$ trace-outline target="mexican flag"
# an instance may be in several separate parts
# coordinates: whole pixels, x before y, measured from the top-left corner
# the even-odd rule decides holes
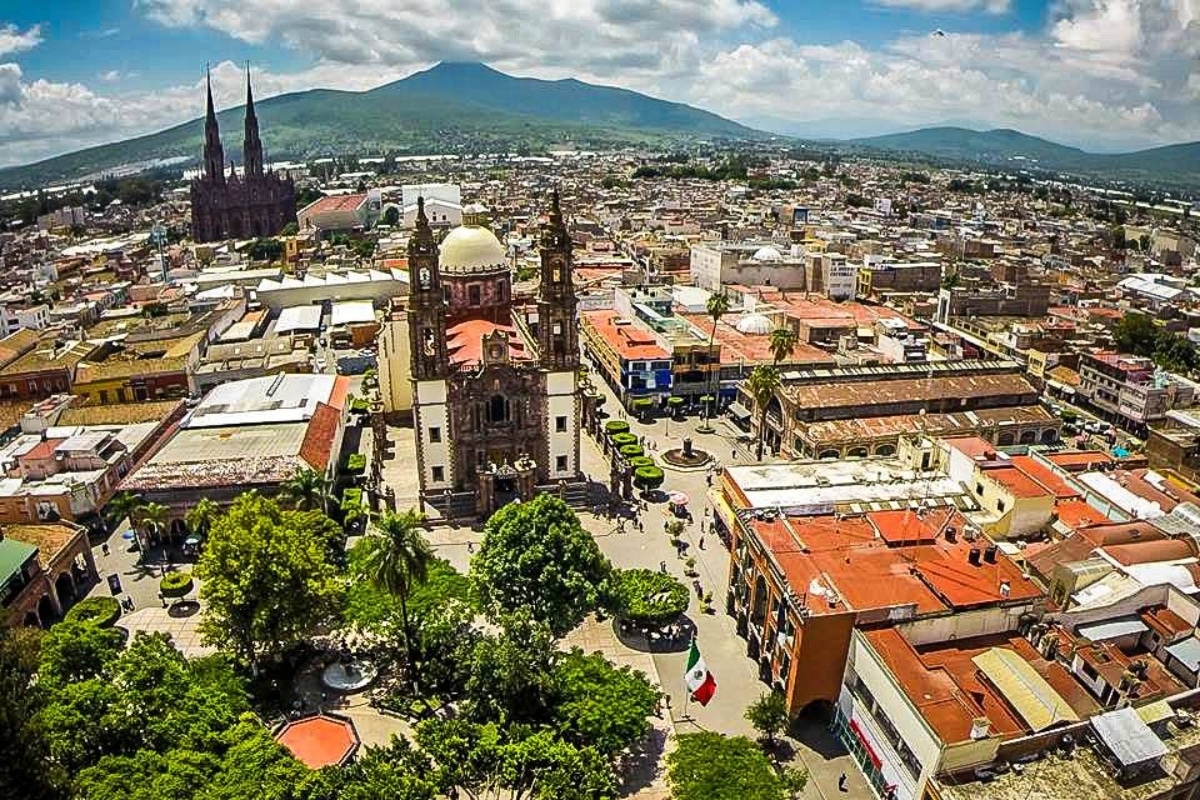
[[[689,650],[685,675],[685,682],[692,699],[704,706],[712,699],[716,689],[716,683],[712,674],[708,669],[702,657],[694,639]]]

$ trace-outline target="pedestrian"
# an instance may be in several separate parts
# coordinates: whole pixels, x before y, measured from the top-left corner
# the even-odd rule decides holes
[[[110,552],[108,543],[104,542],[101,546],[102,553],[105,557],[109,556]]]
[[[848,775],[844,772],[842,772],[838,780],[838,790],[844,793],[848,791],[847,787]]]
[[[664,561],[660,561],[660,566],[659,564],[660,572],[665,574],[667,571],[667,566],[665,560]]]
[[[640,533],[644,532],[644,524],[643,522],[639,517],[637,521],[637,526]]]
[[[467,546],[468,552],[470,553],[474,553],[474,544],[472,541],[468,541]]]
[[[699,537],[698,544],[699,549],[704,550],[705,546],[704,542],[705,542],[703,534]]]

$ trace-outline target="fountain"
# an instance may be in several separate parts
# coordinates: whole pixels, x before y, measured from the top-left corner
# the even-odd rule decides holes
[[[681,448],[666,450],[662,455],[662,460],[671,466],[682,469],[694,469],[706,465],[713,457],[705,451],[695,447],[690,437],[684,437]]]
[[[357,659],[348,651],[344,650],[339,655],[338,659],[326,667],[321,673],[321,682],[326,688],[342,693],[353,693],[363,690],[373,682],[377,676],[378,670],[374,665],[364,659]]]

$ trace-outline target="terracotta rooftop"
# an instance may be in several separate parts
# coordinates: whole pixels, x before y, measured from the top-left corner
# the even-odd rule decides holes
[[[1066,483],[1064,479],[1042,463],[1029,456],[1017,455],[1010,458],[1010,463],[1028,477],[1050,492],[1058,500],[1063,500],[1080,497],[1080,493]]]
[[[1008,397],[1035,397],[1037,393],[1024,376],[1017,374],[994,373],[970,375],[938,375],[916,378],[907,377],[896,379],[865,382],[841,382],[798,384],[786,385],[783,391],[793,403],[803,408],[820,408],[889,405],[899,403],[942,401],[948,398],[977,399]]]
[[[1103,467],[1113,463],[1114,459],[1106,453],[1099,451],[1060,451],[1044,455],[1051,462],[1069,472],[1076,472],[1087,471]]]
[[[312,770],[345,763],[353,756],[359,744],[359,738],[353,724],[350,720],[320,714],[309,718],[288,722],[275,736],[276,741],[285,747],[300,761]]]
[[[1170,539],[1157,541],[1143,541],[1107,546],[1103,548],[1104,553],[1119,563],[1126,566],[1167,561],[1175,561],[1195,557],[1196,553],[1195,544],[1190,540]]]
[[[525,360],[531,358],[523,340],[512,326],[498,324],[484,320],[467,320],[448,329],[447,334],[449,359],[454,364],[480,364],[483,359],[483,337],[501,331],[508,335],[508,355],[511,360]]]
[[[328,468],[331,458],[334,439],[341,417],[340,410],[324,403],[318,403],[307,428],[300,451],[299,456],[316,471],[323,472]]]
[[[622,359],[633,360],[668,360],[673,357],[669,352],[659,345],[653,333],[637,323],[618,325],[615,321],[622,318],[612,310],[583,311],[580,315],[586,322]]]
[[[347,194],[349,195],[328,196],[318,199],[301,211],[306,214],[325,213],[353,210],[357,208],[365,202],[368,195],[364,194]]]
[[[1085,501],[1078,499],[1070,499],[1056,504],[1055,512],[1062,524],[1073,530],[1096,525],[1102,525],[1112,521]]]
[[[180,400],[165,400],[94,406],[87,405],[73,406],[65,409],[59,417],[58,424],[62,426],[79,425],[126,425],[168,419],[184,401]]]
[[[3,526],[4,536],[38,548],[38,558],[42,568],[48,568],[63,548],[67,546],[80,531],[66,524],[20,524]]]
[[[749,521],[762,543],[774,554],[794,592],[812,597],[811,611],[815,614],[860,611],[910,605],[920,614],[1041,597],[1041,591],[1024,577],[1019,567],[1001,552],[991,564],[981,558],[978,565],[969,564],[968,555],[973,548],[985,548],[986,540],[967,541],[963,533],[968,527],[967,521],[955,511],[944,508],[928,511],[923,518],[910,511],[888,511],[841,518],[831,515]],[[949,526],[957,533],[952,543],[944,535]],[[1007,594],[1001,589],[1007,583]]]

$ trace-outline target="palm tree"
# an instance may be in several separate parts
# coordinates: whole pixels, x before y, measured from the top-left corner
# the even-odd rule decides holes
[[[153,502],[142,505],[138,512],[140,523],[148,534],[161,534],[163,526],[169,513],[169,508],[162,504]]]
[[[112,524],[119,524],[122,520],[131,519],[134,515],[144,504],[142,497],[132,492],[122,491],[112,496],[105,507],[104,514]]]
[[[712,321],[708,349],[709,358],[712,358],[717,326],[721,318],[731,310],[731,300],[728,294],[723,290],[711,293],[706,303],[706,314]],[[713,376],[706,415],[707,419],[712,417],[712,405],[719,392],[720,365],[718,360],[715,370],[710,363],[710,371]],[[706,418],[705,426],[709,425]]]
[[[281,487],[283,494],[291,500],[297,509],[302,510],[325,509],[329,492],[329,483],[327,478],[323,473],[307,468],[301,468],[296,471],[291,478],[283,483]]]
[[[779,327],[772,331],[769,338],[769,344],[773,359],[773,363],[776,367],[791,355],[799,341],[799,334],[789,327]]]
[[[415,586],[427,582],[429,566],[433,559],[432,549],[419,530],[425,518],[414,509],[402,513],[386,512],[376,522],[373,529],[355,549],[362,548],[361,559],[358,563],[361,576],[396,599],[399,604],[409,671],[413,686],[418,684],[415,648],[409,620],[407,604]]]
[[[746,380],[746,388],[754,402],[759,419],[759,425],[757,447],[757,460],[761,461],[763,457],[765,439],[766,417],[767,408],[781,384],[780,373],[774,365],[757,365]]]
[[[197,504],[188,510],[185,516],[185,521],[189,530],[193,533],[199,535],[207,535],[213,523],[219,515],[220,511],[216,503],[207,498],[202,498]]]

